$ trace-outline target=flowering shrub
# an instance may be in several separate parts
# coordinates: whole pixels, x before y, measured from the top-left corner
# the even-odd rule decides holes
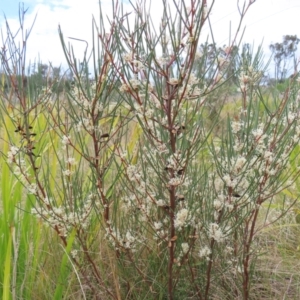
[[[273,203],[281,204],[281,217],[293,206],[293,201],[285,201],[281,192],[292,188],[299,172],[296,166],[297,156],[294,151],[300,137],[299,110],[299,84],[294,73],[288,90],[280,101],[275,97],[269,103],[265,99],[259,82],[262,76],[260,52],[255,57],[250,53],[242,58],[238,74],[241,97],[238,115],[229,114],[220,131],[217,118],[209,124],[206,120],[211,98],[230,79],[226,77],[232,60],[238,59],[233,52],[236,38],[207,64],[207,52],[199,51],[199,40],[211,9],[205,1],[191,1],[189,8],[183,1],[173,2],[173,12],[169,10],[167,1],[163,1],[163,14],[158,30],[152,23],[143,3],[131,5],[136,17],[132,27],[130,16],[122,14],[119,4],[115,4],[111,27],[107,32],[102,23],[100,29],[94,24],[95,37],[99,42],[92,50],[95,78],[89,78],[89,62],[86,56],[79,71],[72,49],[67,47],[60,32],[64,52],[75,79],[75,84],[65,101],[53,101],[43,95],[26,96],[26,87],[22,86],[23,96],[14,90],[12,70],[6,51],[1,54],[11,87],[17,94],[18,103],[12,103],[8,97],[2,107],[10,106],[10,116],[16,130],[8,133],[9,152],[5,154],[12,171],[35,199],[31,212],[54,230],[66,248],[71,248],[69,255],[87,290],[94,296],[100,298],[124,299],[130,297],[138,299],[208,299],[217,294],[238,299],[249,299],[259,250],[256,237],[261,229],[270,224],[268,213]],[[263,222],[258,222],[261,208],[268,208]],[[254,1],[249,1],[241,13],[241,22],[248,9]],[[220,101],[219,116],[225,106],[225,102]],[[76,237],[70,247],[72,233]]]

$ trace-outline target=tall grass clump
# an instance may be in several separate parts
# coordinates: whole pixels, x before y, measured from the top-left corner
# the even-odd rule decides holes
[[[3,41],[4,44],[1,53],[1,80],[0,95],[1,99],[0,103],[1,119],[0,133],[1,137],[1,156],[0,160],[1,176],[0,227],[1,237],[0,241],[1,253],[0,291],[1,299],[17,299],[21,298],[28,299],[32,298],[36,291],[36,279],[41,275],[38,271],[40,263],[42,259],[42,253],[45,249],[41,242],[41,225],[39,221],[28,213],[31,209],[35,202],[34,196],[23,191],[24,182],[21,180],[23,169],[18,167],[23,161],[13,159],[14,155],[19,151],[17,146],[24,145],[24,140],[20,139],[16,132],[19,132],[21,122],[20,111],[20,107],[26,104],[20,99],[24,99],[23,88],[18,91],[18,87],[25,85],[24,74],[25,61],[20,60],[20,57],[25,56],[25,52],[26,47],[20,49],[15,38],[14,33],[10,31],[9,24],[6,23],[7,36]],[[19,29],[18,36],[23,35],[25,45],[27,39],[25,29]],[[20,15],[21,19],[25,15]],[[12,158],[15,163],[12,163]]]
[[[31,203],[25,213],[41,223],[45,232],[50,228],[61,254],[56,279],[50,288],[54,299],[70,298],[101,299],[251,299],[257,294],[255,290],[259,272],[256,264],[261,255],[259,235],[262,230],[286,214],[297,199],[293,186],[299,175],[297,144],[300,136],[299,117],[299,83],[295,72],[284,95],[264,98],[260,84],[265,68],[260,47],[255,54],[248,46],[240,56],[236,48],[243,18],[254,1],[246,1],[240,12],[240,22],[235,34],[226,47],[214,50],[217,55],[211,57],[207,47],[199,47],[212,7],[208,7],[206,1],[170,1],[162,0],[161,24],[155,24],[150,15],[150,3],[143,1],[131,4],[131,13],[125,13],[123,5],[113,1],[110,25],[106,26],[101,7],[99,23],[92,19],[92,46],[86,49],[80,61],[71,45],[66,43],[62,28],[58,29],[63,49],[75,83],[65,99],[52,99],[50,83],[42,90],[31,88],[30,78],[26,76],[26,43],[28,35],[23,36],[22,50],[16,51],[16,36],[10,33],[2,48],[1,57],[8,92],[2,92],[1,115],[11,125],[3,128],[6,147],[3,151],[8,166],[25,192],[19,200]],[[234,114],[227,110],[229,101],[226,86],[231,80],[236,75],[241,100],[236,103]],[[8,247],[7,261],[13,260],[16,254]],[[218,105],[214,102],[214,115],[211,114],[211,99],[217,98]],[[276,219],[269,217],[275,207],[277,211]],[[232,70],[233,60],[238,67]]]

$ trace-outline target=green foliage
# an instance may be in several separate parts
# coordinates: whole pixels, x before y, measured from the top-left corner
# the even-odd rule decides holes
[[[105,28],[101,7],[99,24],[92,22],[93,43],[90,54],[86,50],[81,61],[75,56],[72,46],[66,44],[61,27],[58,34],[74,80],[63,99],[53,97],[63,79],[57,78],[60,70],[39,63],[37,73],[26,77],[26,40],[21,49],[17,48],[14,35],[9,34],[6,43],[11,52],[0,52],[5,72],[2,77],[1,107],[3,147],[1,151],[2,183],[1,250],[1,293],[4,299],[51,297],[55,299],[101,298],[110,299],[200,299],[223,298],[250,299],[254,291],[258,272],[257,263],[260,257],[259,235],[274,221],[283,220],[297,200],[297,193],[300,127],[298,97],[300,87],[295,75],[289,80],[288,93],[268,95],[259,84],[265,70],[261,48],[256,53],[246,44],[239,53],[236,40],[222,48],[207,44],[198,45],[208,14],[205,2],[192,2],[190,9],[184,2],[173,2],[172,10],[163,0],[162,22],[154,26],[145,3],[131,4],[136,17],[123,13],[123,7],[114,2],[109,30]],[[251,0],[241,13],[241,22],[250,5]],[[49,80],[49,73],[54,73],[55,80]]]

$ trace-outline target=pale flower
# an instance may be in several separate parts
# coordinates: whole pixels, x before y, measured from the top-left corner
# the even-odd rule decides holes
[[[166,205],[164,201],[165,200],[160,199],[158,200],[157,200],[156,204],[158,205],[156,206],[162,207]]]
[[[234,167],[235,167],[235,171],[238,172],[241,170],[247,161],[245,157],[239,156],[236,161]]]
[[[188,217],[188,213],[189,213],[187,209],[185,208],[184,208],[179,211],[178,211],[176,215],[174,224],[175,228],[179,228],[183,227],[186,223]]]
[[[239,130],[240,132],[240,130],[242,126],[241,122],[238,122],[234,121],[231,123],[232,131],[233,133],[237,133]]]
[[[62,172],[64,176],[69,177],[73,174],[73,171],[69,170],[71,169],[67,169]]]
[[[70,144],[70,136],[66,136],[65,134],[62,138],[62,143],[65,147],[67,144]]]
[[[214,239],[217,242],[223,242],[224,240],[224,236],[222,230],[220,229],[218,224],[216,223],[211,223],[209,227],[209,234],[210,238]]]
[[[123,59],[127,62],[132,62],[133,60],[133,55],[130,51],[129,53],[125,53],[123,56]]]
[[[130,91],[130,87],[126,84],[122,84],[120,88],[119,87],[120,92],[129,92]]]
[[[182,243],[181,246],[183,254],[184,254],[188,253],[189,249],[189,244],[187,243]]]
[[[234,187],[236,184],[237,183],[235,179],[232,180],[230,176],[230,175],[227,174],[223,176],[223,180],[224,180],[226,185],[228,186],[226,187]]]
[[[53,213],[56,215],[62,215],[63,213],[63,209],[60,207],[53,207]]]
[[[130,244],[134,243],[135,239],[128,230],[126,233],[126,239],[129,244]]]
[[[214,202],[214,206],[215,210],[219,211],[222,207],[223,206],[222,202],[218,199],[215,199]]]
[[[153,117],[154,111],[153,109],[147,109],[145,112],[146,119],[147,118],[149,119]]]
[[[220,179],[219,177],[214,180],[214,185],[217,192],[223,191],[222,190],[224,186],[224,184],[221,178]]]
[[[174,85],[180,84],[179,83],[179,79],[175,78],[171,78],[169,81],[169,84]]]
[[[83,126],[82,121],[80,121],[76,124],[75,125],[75,130],[76,132],[80,132],[81,131]]]
[[[168,183],[170,186],[177,186],[181,184],[182,183],[180,179],[181,178],[171,178]]]
[[[72,258],[76,258],[78,251],[79,250],[74,249],[76,250],[72,250],[71,253]]]
[[[273,153],[270,151],[265,151],[264,155],[264,159],[270,162],[273,160]]]
[[[193,43],[195,40],[194,36],[190,36],[189,38],[188,36],[187,43],[190,44],[188,43]]]
[[[297,117],[297,115],[295,113],[291,112],[289,112],[288,115],[288,122],[293,122]]]
[[[141,179],[141,175],[138,171],[136,167],[137,166],[132,165],[129,165],[127,168],[127,173],[129,180],[133,181],[134,180],[139,180]]]
[[[71,165],[75,165],[76,163],[76,161],[74,157],[68,157],[66,161],[67,163]]]
[[[37,185],[34,183],[30,184],[27,186],[28,193],[31,194],[37,194]]]
[[[11,146],[10,151],[13,155],[16,155],[19,150],[19,148],[15,146]]]
[[[162,153],[164,153],[168,151],[168,149],[166,145],[162,143],[160,144],[159,144],[156,146],[157,152],[161,154]]]
[[[7,157],[7,162],[10,164],[14,161],[15,155],[18,153],[19,149],[18,147],[12,146],[11,147],[9,152],[8,150]]]
[[[154,222],[154,227],[156,230],[160,230],[162,227],[164,225],[160,222]]]
[[[200,249],[199,254],[199,256],[200,258],[205,257],[208,259],[209,259],[209,256],[211,253],[210,247],[209,249],[207,246],[204,246],[204,247]]]
[[[139,86],[140,85],[140,81],[136,79],[130,79],[129,81],[131,86],[133,89],[137,89]]]
[[[120,154],[120,156],[122,159],[126,159],[126,158],[128,154],[126,150]]]
[[[252,133],[255,139],[255,140],[264,139],[266,137],[263,133],[263,129],[262,128],[259,128],[252,130]]]
[[[137,70],[138,71],[144,70],[145,68],[144,64],[140,61],[136,60],[133,60],[132,62],[135,66],[135,67]]]
[[[157,61],[158,61],[158,62],[161,67],[167,65],[169,61],[169,58],[167,57],[159,57]]]

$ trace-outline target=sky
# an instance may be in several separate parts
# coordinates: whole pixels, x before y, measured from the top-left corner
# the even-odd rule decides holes
[[[67,38],[70,37],[91,41],[91,29],[92,15],[97,21],[99,16],[99,11],[98,0],[23,0],[24,8],[28,9],[25,18],[25,26],[29,29],[36,15],[36,20],[28,41],[27,58],[32,61],[39,59],[44,63],[51,62],[53,66],[66,66],[66,63],[60,42],[58,32],[58,25],[60,25],[66,41],[72,43],[78,57],[82,57],[84,49],[84,43]],[[258,47],[263,41],[263,46],[268,57],[270,53],[268,46],[272,43],[277,42],[281,42],[283,35],[297,35],[300,39],[300,0],[256,0],[249,10],[243,22],[243,29],[246,25],[246,30],[243,38],[243,42],[253,44]],[[210,17],[215,39],[219,47],[228,44],[229,39],[230,27],[233,34],[239,22],[238,2],[241,8],[245,1],[247,4],[249,0],[216,0]],[[0,26],[3,33],[5,31],[4,14],[13,31],[18,29],[18,17],[19,1],[13,0],[0,0]],[[158,11],[162,11],[161,6],[162,0],[152,0],[152,9],[150,12],[156,24],[159,24],[161,17]],[[112,0],[101,0],[103,7],[103,11],[109,15],[111,8],[111,4]],[[204,40],[209,34],[209,29],[207,26],[202,33]],[[125,10],[130,11],[130,6],[125,1]],[[209,6],[213,0],[208,0]],[[191,0],[185,0],[187,3]]]

